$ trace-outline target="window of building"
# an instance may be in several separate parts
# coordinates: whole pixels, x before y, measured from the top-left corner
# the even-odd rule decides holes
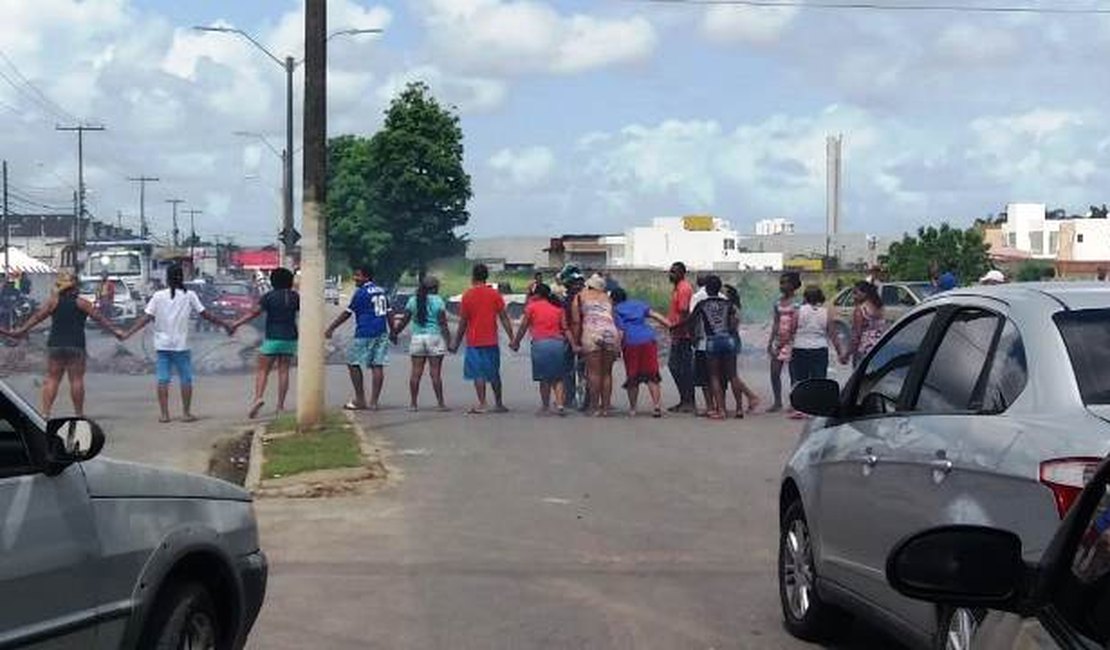
[[[1017,238],[1015,232],[1011,232],[1006,235],[1007,246],[1011,248],[1017,248]]]
[[[1057,254],[1059,247],[1059,232],[1049,232],[1049,254]]]
[[[1078,235],[1077,233],[1077,243],[1083,243],[1084,241],[1084,235],[1083,233],[1079,233]]]
[[[1031,252],[1034,254],[1044,254],[1045,251],[1044,246],[1044,231],[1031,231],[1029,232]]]
[[[736,249],[736,241],[733,239],[723,239],[724,247],[724,251],[732,251]]]

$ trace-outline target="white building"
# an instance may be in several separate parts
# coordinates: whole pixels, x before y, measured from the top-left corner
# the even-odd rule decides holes
[[[1035,259],[1074,261],[1110,261],[1110,219],[1046,219],[1046,204],[1016,203],[1007,205],[1007,220],[1001,225],[1003,240],[1007,247],[1030,254]]]
[[[709,216],[655,218],[650,226],[632,228],[624,235],[623,265],[638,268],[668,268],[674,261],[683,261],[690,269],[709,270],[782,270],[784,256],[780,253],[748,253],[737,250],[741,235],[725,220]]]
[[[759,236],[777,235],[784,234],[795,234],[795,222],[782,218],[758,220],[755,225],[755,234]]]

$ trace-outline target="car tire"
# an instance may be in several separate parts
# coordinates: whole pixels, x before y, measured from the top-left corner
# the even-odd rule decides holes
[[[156,650],[180,650],[184,648],[204,650],[225,650],[220,625],[220,620],[210,593],[201,583],[191,581],[171,584],[154,605],[140,647]]]
[[[811,537],[801,501],[796,500],[788,506],[781,520],[778,562],[778,573],[780,601],[785,627],[794,637],[813,642],[829,640],[848,617],[840,610],[822,601],[816,590],[816,574]]]
[[[985,610],[973,610],[943,606],[938,611],[938,624],[934,635],[932,647],[936,650],[970,650],[975,647],[974,641],[975,635],[986,614]]]

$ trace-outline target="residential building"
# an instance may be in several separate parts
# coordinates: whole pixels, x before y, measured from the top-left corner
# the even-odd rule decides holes
[[[758,220],[755,225],[755,234],[765,236],[770,235],[795,234],[795,222],[782,218]]]
[[[567,264],[573,264],[585,269],[601,269],[624,265],[626,256],[626,242],[624,236],[609,234],[567,234],[549,240],[549,247],[544,251],[548,253],[548,267],[553,268],[561,268]]]
[[[674,261],[681,260],[690,268],[712,270],[781,270],[783,266],[783,255],[774,252],[764,254],[742,251],[739,245],[742,236],[727,220],[711,216],[696,215],[683,217],[663,217],[654,219],[650,226],[635,227],[628,230],[625,236],[623,266],[642,268],[668,268]]]
[[[1006,248],[1025,253],[1033,259],[1052,260],[1063,262],[1110,262],[1110,219],[1090,218],[1048,219],[1045,204],[1029,203],[1015,203],[1007,206],[1007,218],[1001,226],[1001,237]]]

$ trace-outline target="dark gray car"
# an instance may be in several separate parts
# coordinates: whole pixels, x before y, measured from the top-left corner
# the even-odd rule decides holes
[[[235,650],[243,646],[263,601],[267,576],[267,562],[260,548],[250,495],[236,486],[214,479],[96,457],[104,443],[103,433],[90,420],[72,419],[45,421],[0,381],[0,639],[0,647],[57,648],[133,648]]]
[[[920,647],[960,648],[974,632],[980,613],[968,608],[933,605],[901,596],[887,582],[884,569],[887,555],[897,542],[913,532],[950,524],[981,524],[1017,532],[1031,561],[1040,557],[1086,477],[1110,449],[1110,290],[1104,285],[1060,284],[974,288],[949,292],[926,301],[896,324],[863,362],[842,391],[833,381],[805,382],[794,389],[794,406],[821,417],[811,423],[784,471],[781,494],[780,590],[786,626],[799,637],[820,638],[846,612],[868,615]]]

